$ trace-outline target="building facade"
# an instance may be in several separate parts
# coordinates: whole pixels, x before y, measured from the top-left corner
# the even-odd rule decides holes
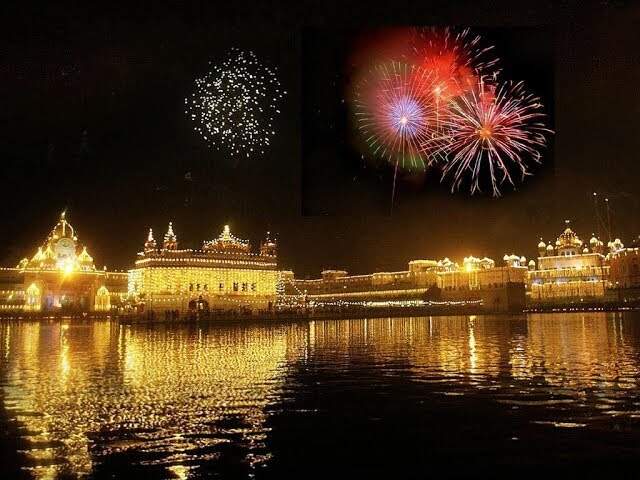
[[[486,258],[480,259],[473,257],[464,258],[462,267],[447,258],[440,260],[410,260],[407,270],[394,272],[380,272],[364,275],[349,275],[345,270],[324,270],[320,278],[311,280],[293,279],[293,272],[285,272],[285,296],[298,297],[317,304],[340,302],[412,302],[419,301],[445,303],[475,302],[492,311],[516,311],[524,309],[525,297],[525,282],[527,267],[521,265],[520,256],[516,265],[506,262],[507,256],[505,256],[505,266],[496,267],[493,260]]]
[[[139,253],[133,269],[129,271],[128,288],[130,295],[135,299],[140,311],[159,311],[176,310],[180,312],[220,310],[267,310],[273,307],[276,297],[276,286],[278,282],[276,243],[268,235],[257,253],[252,251],[248,241],[239,239],[232,235],[227,224],[217,239],[204,242],[200,250],[178,249],[178,240],[170,222],[161,247],[157,246],[151,229],[144,247],[144,251]]]
[[[67,221],[64,211],[58,221],[43,243],[32,257],[22,259],[15,268],[5,268],[0,270],[0,312],[58,312],[69,313],[92,312],[109,312],[122,304],[127,293],[127,273],[96,269],[94,262],[86,247],[80,245],[73,226]]]
[[[635,247],[631,248],[622,248],[611,255],[609,260],[610,268],[610,281],[613,288],[619,289],[640,288],[640,248]]]
[[[605,255],[604,243],[593,235],[588,246],[567,226],[554,243],[541,241],[538,245],[539,254],[536,267],[535,262],[530,263],[530,270],[528,274],[528,293],[530,302],[561,302],[572,301],[581,302],[601,299],[605,296],[610,285],[609,274],[609,256],[614,252],[623,247],[619,239],[608,244],[609,253]]]

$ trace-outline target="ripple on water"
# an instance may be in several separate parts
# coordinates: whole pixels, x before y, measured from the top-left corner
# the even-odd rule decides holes
[[[100,469],[103,476],[125,475],[187,478],[197,474],[244,478],[277,462],[303,462],[305,445],[317,440],[328,449],[338,437],[361,439],[363,443],[394,441],[386,449],[408,451],[424,444],[437,450],[448,432],[465,432],[455,437],[457,452],[464,457],[479,451],[469,426],[482,421],[483,434],[522,445],[533,427],[611,431],[619,424],[640,443],[637,420],[640,416],[640,330],[635,326],[640,316],[570,314],[508,317],[455,317],[317,321],[307,325],[208,327],[190,325],[135,328],[104,322],[62,325],[58,323],[0,323],[1,388],[6,416],[19,425],[15,430],[30,460],[34,477],[51,478],[58,474],[85,475]],[[400,428],[410,432],[406,445]]]

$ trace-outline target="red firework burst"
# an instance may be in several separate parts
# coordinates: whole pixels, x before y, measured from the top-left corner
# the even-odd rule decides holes
[[[439,102],[445,103],[455,96],[461,95],[473,89],[481,76],[486,75],[490,72],[495,77],[498,72],[496,65],[498,60],[490,55],[494,46],[483,46],[481,37],[477,35],[471,35],[468,29],[459,31],[449,28],[428,27],[414,30],[411,43],[411,61],[427,71],[431,72],[434,77],[434,94]]]

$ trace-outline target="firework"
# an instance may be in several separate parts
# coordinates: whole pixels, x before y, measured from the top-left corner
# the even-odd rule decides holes
[[[482,78],[471,92],[462,95],[450,102],[449,113],[444,123],[449,140],[446,150],[447,159],[443,169],[442,180],[448,177],[452,177],[452,191],[457,190],[466,179],[470,181],[472,194],[481,190],[481,180],[486,178],[491,185],[493,196],[500,196],[500,186],[506,181],[514,186],[514,174],[518,173],[522,180],[529,172],[529,164],[540,163],[540,150],[546,143],[546,134],[551,133],[543,123],[544,115],[539,99],[525,90],[523,83],[507,83],[497,88],[490,84],[486,84]]]
[[[221,64],[211,64],[211,70],[204,76],[195,80],[195,87],[191,96],[185,99],[186,113],[194,122],[194,129],[213,147],[218,149],[223,148],[232,156],[250,156],[256,153],[264,153],[264,149],[269,146],[275,133],[274,123],[276,116],[280,113],[279,104],[286,92],[282,90],[276,75],[273,70],[261,64],[253,52],[232,49]]]
[[[413,30],[410,59],[413,63],[430,72],[434,77],[434,94],[437,100],[445,103],[453,97],[460,95],[473,89],[480,77],[489,75],[495,78],[498,73],[496,66],[498,62],[497,58],[492,57],[493,46],[484,46],[480,35],[471,35],[468,29],[457,31],[450,28],[429,27]]]
[[[356,117],[359,129],[370,148],[373,155],[385,159],[397,168],[409,169],[424,168],[430,163],[430,154],[440,150],[440,136],[436,126],[436,104],[433,94],[433,76],[420,68],[401,63],[394,62],[380,65],[373,69],[357,89],[355,103]]]

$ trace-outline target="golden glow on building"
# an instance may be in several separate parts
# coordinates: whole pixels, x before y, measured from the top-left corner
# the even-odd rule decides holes
[[[605,255],[603,242],[593,235],[588,246],[567,226],[554,243],[541,241],[538,245],[539,254],[537,267],[533,263],[528,274],[529,300],[536,302],[573,300],[582,301],[605,296],[609,284],[609,255]],[[609,245],[610,250],[620,247],[617,242]]]
[[[161,248],[157,248],[151,229],[143,252],[139,253],[133,269],[129,271],[128,286],[129,292],[145,310],[177,310],[181,311],[218,309],[231,310],[246,308],[253,310],[271,309],[276,299],[276,285],[278,280],[276,242],[267,236],[258,253],[251,252],[251,244],[232,235],[229,226],[225,225],[220,235],[213,240],[204,242],[201,250],[178,249],[178,240],[171,222]]]
[[[512,256],[505,255],[505,265],[497,267],[492,259],[487,258],[465,257],[461,266],[447,258],[438,261],[421,259],[409,261],[409,270],[396,272],[380,272],[364,275],[349,275],[345,270],[324,270],[320,279],[307,280],[293,279],[290,273],[285,289],[285,295],[322,303],[326,302],[403,301],[409,306],[413,306],[417,300],[440,301],[454,305],[469,302],[482,305],[490,310],[523,310],[525,297],[526,258],[517,256],[517,263]]]
[[[66,212],[63,211],[58,221],[43,243],[31,258],[23,258],[15,268],[0,269],[0,311],[48,312],[63,311],[71,313],[95,311],[109,312],[113,305],[119,305],[126,294],[127,274],[123,272],[112,272],[96,269],[93,258],[88,252],[86,246],[80,246],[74,227],[67,221]]]

